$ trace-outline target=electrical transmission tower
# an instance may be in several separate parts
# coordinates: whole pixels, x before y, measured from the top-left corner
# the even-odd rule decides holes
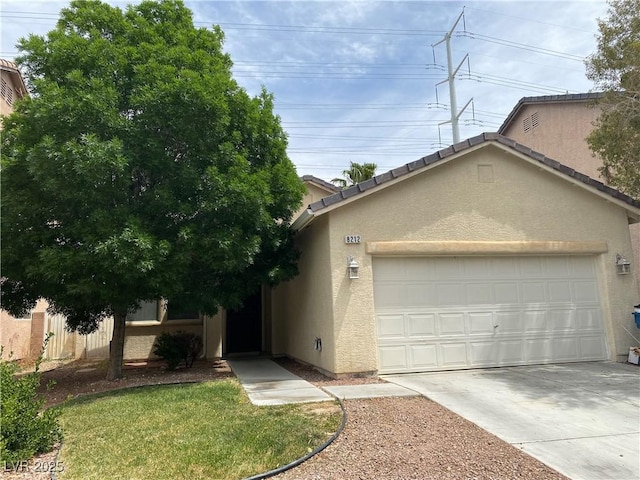
[[[449,31],[445,35],[443,39],[432,45],[432,49],[444,42],[446,47],[447,59],[447,70],[448,74],[447,79],[436,84],[436,97],[437,95],[437,86],[448,81],[449,86],[450,104],[450,120],[441,123],[451,123],[452,131],[453,143],[457,143],[460,141],[459,124],[459,118],[469,105],[473,103],[473,97],[468,101],[460,111],[458,111],[455,84],[455,77],[461,67],[468,58],[468,53],[456,67],[453,66],[453,58],[451,44],[451,38],[454,31],[461,19],[464,21],[464,8]],[[434,64],[435,62],[435,49],[434,51]]]

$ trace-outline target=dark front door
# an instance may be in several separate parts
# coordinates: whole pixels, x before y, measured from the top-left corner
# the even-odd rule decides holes
[[[259,352],[262,350],[262,300],[261,289],[257,289],[259,290],[244,301],[244,306],[238,310],[228,310],[226,317],[226,336],[224,348],[226,354],[248,353]]]

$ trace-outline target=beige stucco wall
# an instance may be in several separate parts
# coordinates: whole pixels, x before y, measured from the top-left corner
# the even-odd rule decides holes
[[[335,193],[310,182],[304,182],[307,189],[307,192],[303,198],[301,205],[292,218],[295,220],[302,212],[306,210],[309,204],[316,202],[322,198]]]
[[[47,303],[40,299],[33,310],[23,318],[17,318],[12,316],[4,310],[0,310],[0,344],[4,347],[1,358],[8,358],[10,354],[13,359],[24,359],[29,357],[30,351],[32,324],[32,314],[45,312],[47,307]],[[44,335],[42,335],[42,340],[44,340]]]
[[[603,162],[589,149],[586,138],[590,133],[600,113],[600,108],[595,106],[592,101],[579,102],[575,100],[557,103],[535,103],[523,106],[506,130],[502,133],[508,137],[595,179],[605,182],[598,171]],[[633,247],[629,250],[621,253],[630,261],[636,277],[640,277],[640,223],[629,226]],[[523,120],[535,113],[538,113],[539,125],[526,133],[523,129]],[[637,302],[640,302],[640,284],[639,286]]]
[[[312,228],[320,221],[323,235],[328,231],[331,248],[325,242],[305,240],[301,245],[306,259],[300,265],[306,290],[305,294],[295,288],[288,294],[297,298],[297,321],[300,325],[311,323],[310,314],[315,328],[321,328],[318,322],[334,323],[333,338],[324,346],[335,350],[335,367],[329,371],[340,374],[377,370],[377,354],[372,275],[372,256],[365,252],[365,243],[375,241],[605,241],[609,251],[596,256],[611,359],[626,357],[632,341],[622,328],[635,329],[630,312],[637,288],[635,276],[617,276],[613,259],[616,252],[630,250],[630,238],[624,209],[549,172],[493,145],[485,145],[480,150],[466,151],[463,156],[368,195],[316,218]],[[360,265],[360,279],[348,280],[346,272],[346,256],[354,256]],[[490,165],[493,172],[493,183],[479,183],[478,165]],[[343,237],[349,234],[362,235],[362,244],[346,245]],[[294,340],[286,344],[289,349],[303,335],[297,330],[290,332]],[[321,308],[325,304],[332,308],[321,316],[310,307]],[[308,291],[315,293],[311,301]],[[303,233],[309,238],[313,231]]]
[[[18,99],[18,94],[16,91],[16,86],[14,85],[13,76],[7,71],[3,69],[0,69],[0,78],[6,81],[7,85],[7,89],[11,89],[11,93],[12,101],[10,105],[8,102],[8,90],[7,90],[5,95],[0,95],[0,115],[6,115],[10,114],[13,110],[13,106],[14,102]]]
[[[138,359],[157,358],[153,353],[153,347],[156,337],[164,332],[173,333],[180,330],[197,334],[202,337],[203,333],[202,323],[198,321],[169,321],[157,326],[126,326],[126,332],[124,350],[124,359]]]
[[[314,365],[327,372],[335,372],[335,355],[336,349],[333,331],[333,320],[331,247],[329,243],[328,218],[320,218],[297,236],[297,244],[302,253],[298,265],[300,274],[291,281],[280,284],[272,290],[272,353],[277,356],[283,354]],[[315,350],[314,345],[315,338],[321,338],[322,350]]]
[[[207,316],[204,317],[204,331],[205,347],[205,355],[207,359],[218,359],[222,357],[222,328],[223,312],[221,309],[217,314],[211,317]]]
[[[5,310],[0,310],[0,343],[3,347],[1,358],[5,358],[22,359],[28,357],[29,353],[31,326],[31,316],[23,318],[16,318],[10,315]]]
[[[598,118],[600,110],[590,102],[564,102],[560,103],[537,103],[524,105],[517,116],[503,134],[512,139],[591,177],[603,181],[597,169],[601,166],[601,160],[594,156],[585,140],[593,128],[593,124]],[[539,125],[526,133],[523,129],[523,119],[535,113],[538,113]]]

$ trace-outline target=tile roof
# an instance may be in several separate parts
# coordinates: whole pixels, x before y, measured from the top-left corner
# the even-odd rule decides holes
[[[337,186],[319,178],[311,175],[304,175],[300,177],[303,182],[308,182],[313,183],[325,189],[333,192],[337,192],[340,190]]]
[[[608,186],[603,183],[562,164],[511,139],[497,133],[484,133],[453,145],[417,160],[401,166],[382,174],[376,176],[371,179],[337,192],[309,205],[308,210],[310,214],[314,214],[330,206],[335,205],[370,190],[378,188],[386,183],[415,171],[437,163],[446,158],[469,149],[475,146],[490,142],[494,142],[514,150],[562,174],[631,206],[640,209],[640,202],[615,189]]]
[[[602,92],[590,92],[588,93],[536,96],[526,97],[521,98],[508,115],[498,130],[498,133],[503,134],[517,115],[521,108],[525,105],[537,103],[552,103],[575,102],[584,102],[596,100],[602,98],[605,94]]]

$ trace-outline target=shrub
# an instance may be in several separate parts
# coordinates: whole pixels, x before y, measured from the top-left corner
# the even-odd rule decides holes
[[[203,344],[201,337],[191,332],[178,331],[173,333],[164,332],[157,337],[154,346],[153,353],[167,361],[167,369],[174,370],[183,360],[187,368],[191,367],[202,350]]]
[[[0,360],[0,460],[4,465],[24,461],[35,455],[49,451],[63,437],[58,423],[59,409],[53,408],[42,411],[45,400],[38,392],[41,382],[41,373],[39,369],[43,358],[46,346],[52,334],[49,334],[46,338],[39,356],[36,361],[34,372],[18,375],[18,367],[12,359]]]

